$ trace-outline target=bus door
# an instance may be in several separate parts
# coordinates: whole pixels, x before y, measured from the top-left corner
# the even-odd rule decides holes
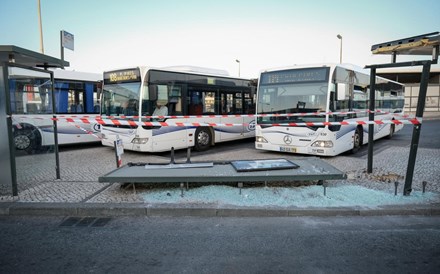
[[[148,113],[148,115],[173,116],[183,116],[183,100],[182,95],[183,86],[172,83],[155,84],[156,95],[154,100],[143,100],[142,107],[142,114]],[[172,125],[177,122],[185,122],[185,119],[181,118],[163,118],[165,119],[154,118],[154,121],[161,121],[169,122],[171,125],[154,128],[152,132],[153,138],[153,151],[158,151],[169,150],[172,148],[179,149],[188,147],[189,141],[188,135],[191,131],[186,127]],[[156,101],[161,104],[162,108],[166,107],[166,111],[160,114],[155,114]]]
[[[212,123],[216,124],[221,122],[221,118],[215,115],[219,114],[219,108],[217,92],[216,88],[212,87],[213,88],[205,87],[192,86],[188,88],[188,108],[187,113],[191,116],[201,116],[190,120],[194,122],[207,123]],[[217,126],[211,126],[210,129],[213,135],[212,138],[217,141],[221,139],[221,134]]]
[[[241,92],[230,91],[226,91],[221,93],[220,99],[221,115],[228,115],[228,118],[222,118],[222,123],[226,123],[241,124],[238,126],[228,127],[224,127],[224,130],[222,130],[221,139],[223,140],[234,139],[238,136],[243,136],[247,129],[247,125],[244,124],[244,117],[236,117],[233,115],[240,115],[244,114],[243,107],[243,98]]]

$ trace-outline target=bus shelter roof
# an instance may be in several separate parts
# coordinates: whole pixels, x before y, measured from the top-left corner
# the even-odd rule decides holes
[[[438,47],[440,43],[440,37],[439,32],[433,32],[431,33],[425,34],[411,37],[388,42],[386,42],[374,45],[370,48],[373,54],[390,54],[413,55],[431,55],[433,51],[433,48]]]
[[[14,63],[26,66],[32,67],[55,68],[61,68],[70,66],[69,62],[56,58],[43,54],[12,45],[0,45],[0,62],[5,62]]]

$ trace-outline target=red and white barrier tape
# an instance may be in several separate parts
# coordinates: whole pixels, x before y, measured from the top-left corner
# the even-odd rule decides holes
[[[105,119],[99,119],[89,120],[84,118],[82,119],[75,119],[69,118],[61,119],[57,118],[58,121],[65,120],[71,123],[97,123],[103,125],[114,125],[118,126],[123,125],[134,126],[166,126],[189,127],[210,126],[215,127],[219,127],[248,126],[250,123],[217,123],[195,122],[161,122],[157,121],[153,122],[148,121],[140,122],[129,120]],[[343,125],[361,125],[378,124],[376,125],[385,124],[396,124],[394,125],[407,124],[418,125],[422,123],[422,118],[414,118],[409,120],[382,120],[366,121],[362,120],[354,121],[328,122],[310,122],[296,123],[292,122],[288,123],[279,123],[265,124],[263,125],[278,126],[320,126]]]
[[[83,128],[75,123],[73,122],[68,122],[68,124],[69,124],[76,127],[77,128],[85,132],[90,135],[91,135],[100,140],[102,140],[102,137],[101,137],[97,135],[93,132]]]
[[[297,113],[285,113],[263,114],[246,114],[224,115],[183,115],[179,116],[175,115],[161,116],[127,116],[123,115],[117,116],[108,116],[104,115],[99,117],[106,119],[117,119],[115,118],[124,119],[137,119],[141,118],[152,119],[177,119],[200,118],[234,118],[257,117],[283,117],[306,116],[313,116],[336,115],[343,115],[354,114],[367,113],[390,114],[393,116],[396,116],[406,118],[410,118],[410,115],[400,113],[396,113],[386,112],[382,110],[371,111],[367,110],[360,111],[334,112],[319,112]]]
[[[14,116],[15,119],[36,119],[65,121],[74,125],[87,133],[89,131],[80,127],[75,123],[82,123],[87,124],[96,123],[102,125],[118,125],[141,126],[170,126],[187,127],[210,126],[224,126],[228,127],[233,126],[248,126],[250,123],[241,123],[237,124],[231,123],[218,123],[196,122],[178,122],[170,121],[166,122],[150,121],[140,122],[124,119],[139,119],[139,116],[106,116],[74,115],[58,115],[54,118],[50,116]],[[241,115],[217,115],[175,116],[142,116],[142,118],[155,119],[164,119],[168,118],[177,119],[202,118],[228,118],[251,117],[287,117],[294,116],[317,115],[341,115],[370,112],[371,111],[355,111],[353,112],[325,112],[303,113],[275,114],[263,114],[255,115],[251,114]],[[330,122],[279,123],[265,124],[263,125],[276,126],[316,126],[339,125],[356,125],[379,124],[409,124],[418,125],[422,123],[422,118],[414,117],[406,120],[380,120],[368,121],[364,120],[352,121]],[[381,112],[381,109],[374,112],[385,114],[391,114],[396,116],[409,117],[408,115]]]

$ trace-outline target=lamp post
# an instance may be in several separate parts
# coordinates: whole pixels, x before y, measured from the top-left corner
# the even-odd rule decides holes
[[[40,0],[38,0],[38,14],[39,22],[40,38],[40,50],[42,54],[44,54],[43,37],[42,21],[41,16],[41,9]]]
[[[240,77],[240,60],[236,59],[236,61],[238,64],[238,77]]]
[[[340,63],[342,63],[342,37],[339,33],[337,36],[338,39],[340,39]]]

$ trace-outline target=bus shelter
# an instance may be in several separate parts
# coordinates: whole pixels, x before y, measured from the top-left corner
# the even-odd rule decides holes
[[[0,185],[0,195],[10,195],[17,196],[20,187],[26,188],[26,185],[34,180],[44,181],[59,178],[59,162],[57,150],[57,133],[56,122],[51,120],[54,114],[53,73],[47,68],[62,68],[70,65],[62,60],[12,45],[0,45],[0,139],[4,140],[0,144],[0,172],[1,176]],[[42,148],[41,131],[53,131],[53,139],[45,140],[47,145]]]
[[[421,121],[424,113],[426,96],[428,86],[429,76],[432,64],[437,64],[440,50],[440,31],[420,35],[374,45],[370,48],[373,54],[378,54],[391,55],[391,63],[385,64],[376,64],[365,66],[371,70],[370,79],[370,101],[369,108],[370,112],[369,117],[370,121],[374,120],[375,100],[375,84],[376,70],[380,68],[410,67],[415,66],[423,66],[416,111],[415,115],[417,119]],[[402,193],[406,196],[410,195],[412,188],[412,182],[414,171],[421,128],[422,124],[414,124],[413,130],[410,151],[405,179],[404,192]],[[367,172],[371,174],[373,166],[373,125],[369,125],[368,156]],[[398,55],[425,56],[431,55],[432,59],[403,62],[396,62]]]

